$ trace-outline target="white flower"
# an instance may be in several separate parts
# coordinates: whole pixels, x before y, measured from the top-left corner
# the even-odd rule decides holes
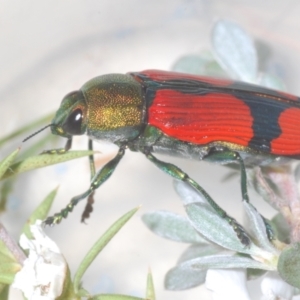
[[[212,300],[249,300],[251,299],[248,292],[246,284],[246,269],[211,269],[207,271],[206,279],[206,283],[205,281],[206,288],[212,291]]]
[[[273,300],[280,299],[285,300],[292,299],[293,296],[295,292],[295,288],[290,285],[282,280],[277,273],[273,272],[268,272],[266,277],[265,275],[261,283],[261,290],[263,294],[262,300]]]
[[[38,220],[35,225],[31,225],[31,231],[33,235],[34,239],[30,241],[23,233],[20,238],[20,246],[24,249],[29,251],[28,257],[24,262],[23,268],[16,274],[12,287],[20,289],[28,300],[50,300],[55,299],[62,294],[64,281],[67,273],[67,264],[57,245],[45,234],[41,226],[42,221]]]

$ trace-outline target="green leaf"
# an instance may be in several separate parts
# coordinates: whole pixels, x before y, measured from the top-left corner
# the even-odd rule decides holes
[[[60,163],[90,155],[94,153],[93,151],[83,150],[85,151],[69,151],[63,154],[41,154],[37,156],[33,156],[11,165],[9,169],[5,173],[1,179],[4,179],[14,175],[22,173],[28,171]]]
[[[149,229],[161,237],[175,241],[187,243],[207,243],[207,240],[201,237],[197,232],[191,225],[187,218],[167,211],[157,211],[159,212],[148,213],[143,215],[142,219]]]
[[[24,134],[25,132],[34,130],[35,127],[41,126],[46,123],[50,123],[50,122],[53,117],[54,113],[52,113],[39,119],[23,127],[8,135],[1,139],[0,140],[0,146],[1,146],[8,141],[14,138]]]
[[[6,209],[6,208],[8,197],[11,192],[13,188],[13,183],[14,185],[15,180],[8,179],[1,184],[0,189],[0,213],[5,211]]]
[[[155,291],[154,287],[153,278],[151,272],[151,270],[149,270],[147,278],[147,282],[146,297],[147,300],[154,300],[156,299],[155,295]]]
[[[22,232],[26,235],[28,239],[33,239],[32,233],[31,233],[30,229],[30,225],[34,224],[38,219],[43,220],[47,217],[48,214],[53,202],[57,192],[57,188],[56,188],[48,194],[46,198],[43,201],[35,210],[31,215],[22,230]]]
[[[280,212],[278,214],[274,216],[271,220],[271,224],[272,224],[275,231],[277,237],[280,241],[285,243],[288,244],[290,243],[290,227],[287,221]]]
[[[2,224],[0,224],[0,279],[0,283],[8,284],[12,283],[15,275],[22,267],[19,262],[23,261],[25,258],[24,254],[17,244],[11,237],[6,230]]]
[[[296,243],[283,250],[280,256],[279,255],[278,268],[278,272],[282,279],[291,285],[295,287],[300,288],[300,271],[299,273],[300,267],[300,243]]]
[[[147,299],[137,297],[124,295],[114,294],[102,294],[100,295],[96,295],[88,299],[93,300],[145,300]]]
[[[5,263],[2,262],[2,258],[1,260],[0,269],[0,283],[8,284],[12,284],[13,281],[16,273],[21,270],[21,265],[13,261]]]
[[[86,255],[85,257],[80,264],[76,273],[74,277],[74,284],[75,290],[77,293],[80,288],[80,284],[82,277],[87,269],[93,261],[101,251],[108,243],[114,236],[126,223],[136,212],[139,208],[135,208],[124,215],[115,222],[98,240],[89,251]]]
[[[0,178],[5,174],[8,169],[9,168],[16,157],[20,150],[20,148],[18,148],[9,155],[3,160],[0,163]]]
[[[9,292],[9,285],[0,284],[0,300],[8,300]]]
[[[76,294],[74,290],[74,286],[71,280],[70,271],[68,267],[67,270],[66,276],[64,281],[63,290],[62,294],[55,300],[78,300],[83,299],[78,295]]]
[[[255,46],[251,38],[240,26],[233,22],[226,20],[217,21],[212,31],[212,40],[213,48],[216,59],[224,69],[234,79],[250,82],[255,82],[258,68],[258,60]]]

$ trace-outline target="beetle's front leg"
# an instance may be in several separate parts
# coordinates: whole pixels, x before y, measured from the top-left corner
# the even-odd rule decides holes
[[[70,150],[72,145],[72,137],[70,137],[69,139],[68,137],[66,144],[64,148],[52,149],[43,151],[41,154],[63,154]]]
[[[94,177],[91,182],[90,188],[82,194],[72,198],[69,204],[63,209],[58,213],[54,214],[54,216],[48,217],[43,223],[47,225],[52,225],[57,224],[61,222],[62,218],[66,218],[68,215],[78,203],[78,202],[92,194],[95,190],[103,184],[112,174],[120,161],[123,157],[125,153],[126,145],[121,145],[118,152],[116,156],[103,167]]]
[[[86,205],[84,210],[82,214],[81,221],[84,222],[85,220],[85,219],[89,218],[91,213],[93,210],[94,197],[95,191],[93,191],[88,197]],[[91,183],[96,173],[95,163],[94,159],[94,155],[93,154],[89,156],[89,160],[91,179]],[[88,145],[88,149],[91,151],[93,151],[93,141],[90,139],[89,138]]]
[[[227,214],[210,196],[199,184],[179,168],[173,164],[164,162],[156,158],[152,153],[147,151],[143,151],[147,158],[152,162],[160,169],[169,175],[178,180],[185,182],[202,194],[211,206],[217,213],[220,217],[226,219],[232,227],[235,232],[240,240],[245,246],[249,246],[251,242],[249,237],[243,229],[237,222],[235,219],[227,215]]]

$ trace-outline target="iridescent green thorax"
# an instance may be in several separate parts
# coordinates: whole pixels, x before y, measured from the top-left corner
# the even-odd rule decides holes
[[[141,85],[133,79],[130,75],[118,74],[110,74],[94,78],[86,83],[81,89],[87,104],[87,114],[86,118],[87,122],[87,130],[89,137],[97,139],[105,139],[116,142],[135,138],[139,133],[143,124],[144,104],[142,93]]]

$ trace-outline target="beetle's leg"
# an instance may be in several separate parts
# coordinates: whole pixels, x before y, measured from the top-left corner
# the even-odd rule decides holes
[[[85,219],[89,218],[90,215],[93,210],[94,197],[95,191],[93,191],[88,197],[86,205],[84,210],[82,214],[81,221],[84,222],[85,220]],[[93,154],[89,156],[89,164],[90,166],[91,182],[94,177],[96,173],[94,158],[94,156]],[[90,139],[89,138],[88,145],[88,149],[91,151],[93,151],[93,141]]]
[[[69,139],[68,137],[66,144],[64,148],[52,149],[43,151],[41,154],[63,154],[70,150],[72,145],[72,137],[70,137]]]
[[[241,171],[241,188],[243,200],[249,203],[249,199],[247,187],[247,175],[245,166],[243,160],[238,152],[236,152],[228,150],[225,150],[219,151],[213,148],[205,158],[206,161],[218,162],[222,164],[225,164],[235,162],[239,163]],[[264,222],[266,228],[266,232],[270,241],[275,239],[275,234],[268,220],[261,215],[262,218]]]
[[[221,164],[226,164],[236,162],[240,165],[241,173],[241,185],[242,197],[244,201],[249,202],[249,199],[247,187],[247,177],[245,165],[243,160],[238,152],[236,152],[228,150],[224,150],[220,151],[221,150],[215,150],[214,148],[205,156],[204,160],[209,161],[215,162],[219,162]]]
[[[173,164],[164,162],[160,160],[153,156],[151,152],[144,151],[144,153],[148,159],[156,165],[160,169],[169,175],[178,180],[185,182],[195,189],[195,190],[200,192],[205,198],[211,206],[217,213],[220,217],[226,219],[232,227],[236,233],[239,239],[245,246],[249,246],[251,242],[249,237],[242,227],[237,222],[235,219],[227,215],[227,214],[210,196],[196,181],[191,178],[184,172],[179,168]]]
[[[72,198],[69,204],[63,209],[58,213],[54,214],[54,216],[47,218],[43,223],[47,225],[52,225],[60,223],[62,219],[67,217],[69,212],[71,212],[76,205],[77,205],[79,201],[87,197],[91,194],[109,178],[112,174],[120,161],[124,157],[126,145],[121,145],[116,156],[110,161],[100,170],[98,172],[94,177],[91,182],[90,187],[87,191],[82,194]]]

